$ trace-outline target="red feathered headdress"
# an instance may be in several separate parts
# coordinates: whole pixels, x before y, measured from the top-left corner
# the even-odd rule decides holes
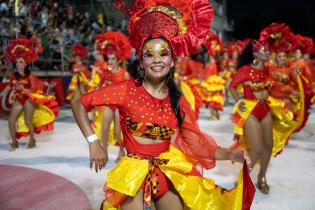
[[[293,51],[295,46],[295,42],[294,39],[293,34],[290,30],[290,28],[283,23],[282,24],[278,23],[272,23],[271,25],[263,29],[260,33],[260,37],[259,41],[263,43],[271,52],[282,52],[289,53]]]
[[[103,34],[96,35],[96,45],[98,52],[99,50],[102,55],[107,55],[112,53],[116,55],[120,60],[127,60],[131,55],[132,48],[128,40],[128,37],[120,32],[109,31]]]
[[[206,50],[207,48],[208,55],[213,56],[214,56],[222,51],[224,47],[219,36],[216,35],[210,31],[207,35],[205,44]]]
[[[256,52],[257,52],[263,47],[265,46],[259,41],[255,40],[253,40],[252,43],[253,47],[253,51]]]
[[[237,52],[239,54],[241,53],[245,46],[244,42],[240,41],[242,40],[236,40],[238,41],[230,42],[227,46],[226,44],[226,49],[227,51],[230,55],[234,53],[232,52]]]
[[[296,45],[296,49],[300,49],[301,50],[303,54],[311,54],[314,46],[314,43],[312,38],[303,36],[301,35],[295,35]]]
[[[115,7],[121,11],[129,20],[129,30],[130,34],[129,39],[131,44],[136,50],[138,56],[140,56],[144,42],[149,38],[154,38],[163,37],[168,41],[172,48],[174,56],[186,56],[196,51],[201,44],[203,43],[207,33],[210,29],[210,24],[213,17],[213,10],[208,0],[135,0],[132,5],[128,5],[127,0],[114,0]]]
[[[38,56],[34,49],[32,41],[28,39],[23,37],[20,37],[16,39],[11,41],[8,45],[6,49],[6,56],[8,60],[8,61],[13,63],[18,58],[23,58],[26,63],[30,63],[34,62],[38,60]]]
[[[85,59],[83,58],[87,57],[88,54],[86,49],[85,48],[82,44],[77,44],[79,43],[75,44],[72,47],[71,51],[73,56],[74,56],[78,55],[81,59]]]

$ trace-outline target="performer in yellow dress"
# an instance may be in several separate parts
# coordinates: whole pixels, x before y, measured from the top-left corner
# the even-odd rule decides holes
[[[184,92],[190,90],[190,91],[193,95],[194,101],[194,105],[193,109],[195,113],[196,118],[198,118],[199,117],[200,109],[203,103],[202,99],[201,88],[201,78],[202,74],[204,71],[204,64],[200,61],[199,56],[199,54],[193,54],[189,59],[189,57],[183,60],[183,61],[186,65],[182,65],[182,79],[183,79],[180,84],[181,84],[181,89],[185,97],[188,96],[188,92]]]
[[[223,110],[224,101],[223,96],[223,91],[225,87],[225,80],[218,76],[217,64],[215,59],[218,55],[223,49],[223,45],[219,37],[213,33],[209,33],[206,39],[205,45],[207,49],[209,60],[208,64],[206,65],[202,76],[203,80],[201,84],[202,93],[202,97],[204,102],[206,106],[210,108],[211,114],[210,119],[215,120],[219,120],[220,118],[219,111]]]
[[[231,77],[232,75],[236,70],[238,66],[238,58],[244,47],[244,43],[238,40],[238,41],[228,43],[225,47],[225,49],[223,61],[222,65],[223,65],[219,75],[225,80],[225,104],[228,105],[229,103],[229,98],[230,94],[228,90],[229,89],[229,85],[231,81]]]
[[[278,23],[273,23],[262,30],[260,34],[260,41],[271,51],[275,59],[268,63],[268,67],[273,86],[270,93],[271,98],[269,103],[273,114],[273,122],[274,144],[273,155],[276,155],[280,153],[294,131],[302,125],[305,118],[305,103],[306,99],[303,78],[299,75],[297,71],[291,68],[288,63],[288,55],[295,50],[296,40],[289,27],[284,24]]]
[[[254,167],[258,160],[261,164],[260,171],[258,177],[258,181],[257,185],[260,191],[265,194],[269,194],[269,186],[266,181],[266,174],[273,147],[272,122],[272,118],[267,100],[271,86],[268,70],[265,66],[265,62],[268,61],[270,54],[262,44],[257,41],[253,41],[244,51],[241,56],[246,56],[249,62],[253,61],[252,65],[247,63],[244,65],[233,74],[231,83],[229,85],[231,93],[236,103],[233,110],[232,120],[235,124],[235,132],[237,140],[248,150],[251,160],[250,168]],[[236,89],[238,85],[243,85],[243,98],[241,98]]]
[[[106,74],[108,70],[108,65],[104,58],[104,57],[99,50],[96,50],[95,53],[95,60],[93,64],[93,65],[90,66],[92,71],[91,72],[91,78],[89,82],[88,83],[87,91],[89,92],[101,87],[104,85],[105,85],[105,80]],[[95,36],[98,37],[99,35]]]
[[[82,94],[87,92],[88,84],[90,77],[90,73],[88,69],[84,63],[83,64],[83,60],[88,54],[86,50],[83,45],[76,43],[78,44],[74,44],[71,50],[73,58],[75,63],[72,65],[71,70],[73,74],[71,81],[68,88],[66,99],[70,102],[74,97],[78,97]]]
[[[315,81],[313,81],[313,74],[312,69],[308,61],[304,56],[308,57],[312,50],[314,46],[314,44],[312,38],[299,35],[294,35],[295,41],[296,42],[293,53],[291,53],[292,60],[289,63],[290,70],[297,73],[300,77],[303,85],[304,93],[304,118],[302,124],[294,131],[297,132],[304,128],[310,114],[310,110],[312,105],[312,98],[314,97],[315,93]]]
[[[120,160],[116,167],[108,173],[105,198],[101,209],[167,209],[178,210],[187,209],[196,210],[249,209],[252,201],[254,190],[245,164],[236,187],[230,190],[225,189],[216,185],[213,180],[203,177],[197,169],[197,165],[209,169],[215,166],[215,160],[234,160],[243,161],[243,154],[241,150],[235,149],[225,149],[217,146],[213,139],[200,131],[193,111],[184,97],[182,97],[173,79],[174,73],[174,62],[176,57],[188,55],[203,42],[213,16],[213,12],[208,0],[194,0],[190,2],[182,1],[148,2],[136,1],[130,6],[116,0],[115,5],[129,16],[130,42],[136,50],[140,63],[138,69],[139,73],[137,78],[110,85],[86,94],[80,100],[73,100],[72,105],[74,114],[79,126],[89,142],[91,163],[97,171],[104,167],[108,159],[106,150],[102,147],[88,121],[86,113],[95,107],[105,105],[110,106],[113,110],[118,109],[120,113],[120,121],[124,138],[123,144],[127,151],[128,155]],[[194,24],[187,25],[189,18]]]
[[[28,144],[28,148],[32,148],[36,146],[36,142],[34,134],[43,131],[48,131],[53,130],[53,123],[59,111],[59,107],[53,96],[45,96],[43,93],[44,83],[40,80],[31,72],[29,64],[37,60],[38,56],[35,51],[32,41],[23,37],[20,37],[10,42],[6,50],[6,56],[9,62],[15,63],[15,71],[10,76],[10,87],[15,91],[15,99],[10,111],[8,120],[10,133],[12,140],[10,151],[13,151],[17,149],[19,145],[17,139],[21,137],[30,135],[30,139]]]
[[[128,41],[127,36],[119,32],[109,31],[96,37],[96,45],[97,49],[102,55],[106,57],[107,65],[102,74],[100,82],[103,82],[102,86],[105,86],[109,84],[113,84],[124,81],[130,77],[127,71],[124,67],[124,62],[130,58],[131,54],[131,47]],[[100,138],[104,148],[107,148],[107,144],[115,145],[120,147],[120,148],[117,160],[119,160],[125,153],[122,147],[121,143],[122,139],[121,130],[119,122],[119,114],[118,110],[114,111],[114,116],[110,107],[98,107],[96,114],[96,119],[94,120],[93,127],[96,133]]]

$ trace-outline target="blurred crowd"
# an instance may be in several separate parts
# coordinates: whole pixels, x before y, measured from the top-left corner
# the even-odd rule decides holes
[[[68,0],[42,0],[38,1],[24,0],[17,1],[11,0],[1,1],[0,8],[0,44],[1,50],[0,54],[1,62],[1,68],[5,67],[4,51],[7,44],[11,39],[15,39],[19,36],[24,36],[28,38],[35,37],[43,47],[43,51],[40,56],[40,60],[35,66],[42,70],[66,70],[71,56],[71,46],[75,43],[82,43],[88,50],[93,47],[92,43],[96,34],[112,29],[111,24],[104,15],[92,15],[88,12],[83,13],[75,10],[74,6]]]

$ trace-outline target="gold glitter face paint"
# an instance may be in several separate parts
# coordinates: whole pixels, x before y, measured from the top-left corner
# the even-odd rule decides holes
[[[155,39],[148,41],[144,46],[143,54],[143,58],[150,58],[154,57],[154,58],[158,57],[162,57],[171,55],[171,49],[168,43],[165,41],[161,39]]]
[[[146,79],[149,79],[153,81],[156,80],[164,80],[167,76],[171,70],[172,67],[174,67],[174,62],[172,54],[171,46],[168,43],[168,42],[160,38],[156,38],[158,39],[154,39],[150,40],[144,44],[142,52],[142,58],[140,62],[140,67],[145,71],[145,75]]]

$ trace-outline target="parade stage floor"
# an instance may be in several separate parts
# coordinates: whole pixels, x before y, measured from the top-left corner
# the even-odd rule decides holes
[[[105,169],[99,173],[89,170],[88,146],[79,129],[73,120],[72,115],[70,110],[63,110],[58,118],[53,132],[37,135],[37,148],[30,150],[26,148],[27,139],[22,139],[20,147],[16,152],[9,152],[9,134],[6,118],[0,119],[0,164],[21,166],[46,171],[57,175],[67,179],[81,188],[88,198],[93,209],[98,209],[103,197],[103,185],[106,180],[106,173],[115,166],[115,161],[117,154],[117,148],[109,146],[109,161]],[[252,210],[294,210],[298,209],[309,210],[313,210],[315,205],[314,193],[315,183],[314,175],[315,173],[315,134],[315,112],[314,110],[305,129],[292,139],[281,155],[272,159],[269,169],[267,179],[271,188],[269,195],[264,195],[257,191],[252,206]],[[199,121],[201,129],[215,138],[217,142],[220,146],[228,146],[232,144],[233,134],[233,126],[229,119],[229,115],[231,112],[231,107],[227,107],[223,113],[220,121],[211,121],[207,120],[208,111],[203,109]],[[232,165],[229,161],[219,161],[215,169],[208,171],[203,171],[205,176],[215,179],[216,183],[227,188],[231,188],[234,184],[241,166],[240,164],[236,164]],[[251,174],[254,182],[256,182],[258,167],[256,167]],[[9,180],[0,178],[0,186]],[[15,175],[23,179],[23,173],[18,173]],[[40,190],[41,184],[32,190]],[[2,205],[1,210],[7,210]],[[76,202],[74,199],[68,202]],[[59,192],[62,196],[63,191]],[[24,208],[28,210],[33,208]],[[16,181],[16,185],[20,184]]]

